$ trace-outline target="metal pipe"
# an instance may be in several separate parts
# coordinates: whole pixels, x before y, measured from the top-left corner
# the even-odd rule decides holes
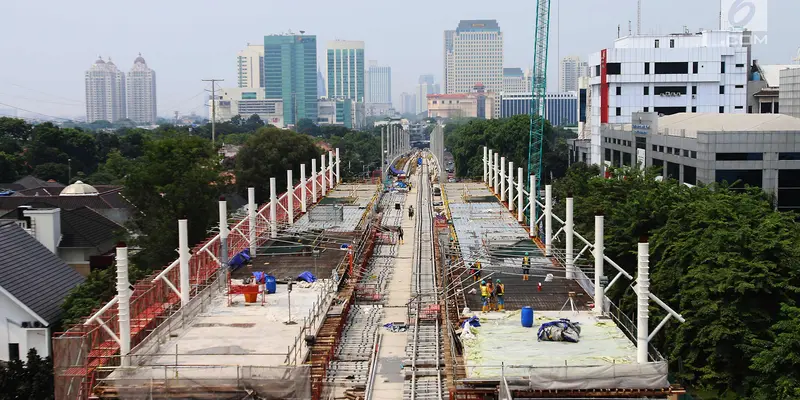
[[[292,169],[287,169],[287,194],[286,192],[287,199],[287,221],[288,225],[293,225],[294,219],[294,210],[293,212],[294,204],[294,190]]]
[[[498,194],[499,184],[499,153],[495,152],[494,155],[494,162],[493,167],[494,165],[493,176],[494,176],[493,183],[493,189],[495,194]]]
[[[493,178],[494,180],[493,171],[493,150],[489,148],[488,153],[488,160],[487,164],[488,168],[488,174],[487,179],[488,177],[487,183],[491,191],[492,190],[493,190],[494,185],[493,184]]]
[[[276,187],[276,178],[272,177],[274,178],[270,178],[270,237],[273,239],[277,237],[277,209],[278,205]]]
[[[383,184],[383,180],[384,180],[383,176],[385,169],[385,163],[386,165],[385,158],[386,155],[385,150],[385,127],[381,127],[381,144],[380,153],[381,157],[380,174],[380,183]]]
[[[330,190],[333,190],[334,186],[334,155],[333,151],[329,151],[329,155],[328,159],[329,163],[329,167],[328,174],[329,178],[328,182],[328,186]]]
[[[305,164],[300,164],[300,173],[301,195],[300,201],[301,203],[301,212],[306,214],[307,210],[307,184],[306,175]]]
[[[326,187],[327,183],[326,181],[327,177],[326,158],[325,154],[321,154],[321,162],[320,171],[322,179],[321,180],[321,197],[324,197],[327,193]]]
[[[219,230],[220,252],[219,262],[220,264],[220,277],[224,274],[227,269],[228,263],[228,235],[229,237],[227,218],[227,203],[224,197],[220,197],[219,204]]]
[[[130,320],[130,286],[128,274],[128,251],[127,246],[123,243],[119,243],[116,248],[117,282],[118,316],[120,346],[121,366],[126,367],[130,366],[131,335]]]
[[[488,183],[488,148],[485,146],[483,146],[483,179],[484,183]]]
[[[508,208],[510,212],[514,212],[514,165],[513,161],[509,161],[508,166],[507,182],[508,188]]]
[[[600,215],[595,216],[595,232],[594,255],[594,260],[595,274],[594,278],[595,298],[595,307],[594,311],[598,314],[602,316],[604,308],[604,291],[601,285],[601,278],[604,272],[604,262],[603,258],[604,248],[604,216]]]
[[[311,162],[311,169],[312,191],[312,204],[316,204],[318,199],[317,194],[317,176],[316,159],[314,158]]]
[[[255,257],[257,249],[256,236],[256,217],[257,209],[255,197],[255,188],[251,187],[248,190],[248,217],[249,222],[248,227],[249,243],[250,253],[251,257]],[[271,208],[271,212],[275,210],[274,205]]]
[[[648,362],[648,332],[649,310],[649,243],[641,241],[638,245],[638,272],[636,289],[637,289],[637,362],[641,364]]]
[[[188,234],[187,219],[182,219],[178,221],[179,241],[180,278],[181,306],[186,307],[190,299],[189,255]]]
[[[548,257],[552,255],[552,239],[553,235],[552,232],[553,227],[552,222],[552,185],[546,185],[545,188],[545,252]],[[533,210],[531,210],[531,215],[534,215]],[[535,191],[535,187],[534,187],[532,191]]]
[[[524,202],[523,194],[525,193],[523,183],[523,168],[519,167],[517,171],[518,172],[517,177],[518,198],[517,199],[517,219],[519,223],[523,223],[523,213],[524,211],[523,206]]]
[[[573,212],[574,200],[571,196],[566,199],[566,222],[565,227],[566,247],[565,251],[566,265],[566,279],[574,279],[574,258],[573,260],[574,252],[574,227]]]
[[[506,164],[506,158],[501,156],[499,177],[500,181],[500,197],[502,203],[506,200],[506,170],[505,172]]]
[[[529,183],[530,187],[529,192],[530,192],[529,199],[529,233],[530,237],[536,236],[536,227],[534,217],[535,204],[533,192],[535,191],[537,177],[534,175],[529,175]]]
[[[340,150],[338,147],[335,149],[336,165],[336,173],[335,171],[336,177],[336,182],[339,183],[342,181],[340,171],[341,167]]]

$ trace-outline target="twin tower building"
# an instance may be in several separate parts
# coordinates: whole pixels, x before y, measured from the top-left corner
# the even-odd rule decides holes
[[[140,53],[126,77],[109,58],[105,61],[100,56],[85,74],[86,118],[87,122],[106,121],[114,123],[126,118],[139,125],[144,124],[155,124],[157,116],[156,89],[156,73],[148,67]]]

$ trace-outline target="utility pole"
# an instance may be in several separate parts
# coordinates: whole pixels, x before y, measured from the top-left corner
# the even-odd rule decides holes
[[[215,87],[215,83],[218,82],[225,81],[222,79],[204,79],[201,81],[207,82],[211,82],[212,86],[212,119],[211,117],[212,125],[212,145],[216,144],[215,143],[215,133],[216,111],[216,104]]]

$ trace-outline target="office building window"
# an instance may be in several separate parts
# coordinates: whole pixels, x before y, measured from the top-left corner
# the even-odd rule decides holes
[[[737,63],[736,66],[738,68],[742,68],[746,65],[742,63]]]
[[[660,41],[659,39],[655,39],[654,43],[654,47],[657,48],[661,47],[660,46]]]
[[[685,149],[683,151],[683,157],[689,157],[689,151]]]
[[[679,148],[675,148],[674,151],[674,155],[678,155],[679,157],[680,153],[680,149]]]
[[[663,153],[664,151],[664,146],[659,146],[659,150],[658,151]]]
[[[643,94],[645,95],[649,95],[649,86],[645,86],[643,89]]]
[[[606,73],[609,75],[620,75],[621,73],[621,63],[607,63],[606,68]]]
[[[617,86],[615,89],[616,91],[616,95],[622,95],[622,88],[621,86]]]
[[[736,106],[733,108],[738,109],[743,109],[743,106]]]
[[[697,157],[697,152],[695,151],[691,151],[690,156],[691,158],[696,159]]]
[[[763,153],[716,153],[715,156],[716,161],[758,161],[763,160]]]
[[[758,187],[762,186],[762,169],[746,170],[721,170],[717,169],[715,175],[715,181],[721,183],[727,183],[733,189],[743,190],[747,186]]]
[[[658,146],[654,144],[652,146],[652,151],[657,152]]]
[[[650,63],[648,62],[647,61],[644,65],[644,74],[650,74]]]
[[[753,113],[753,108],[752,106],[748,106],[747,113]]]
[[[696,74],[698,73],[699,66],[699,62],[693,62],[693,73]]]
[[[692,87],[692,95],[696,95],[697,93],[697,87],[698,86],[694,85]]]
[[[675,41],[674,39],[670,39],[670,48],[674,48],[675,46]]]
[[[679,180],[680,178],[680,164],[669,162],[667,162],[667,174],[666,178],[668,179],[672,179]]]
[[[684,62],[655,62],[655,74],[688,74],[688,63]]]
[[[724,74],[725,72],[726,74],[726,64],[723,60],[721,63],[720,73]]]
[[[632,164],[632,154],[627,152],[624,152],[622,153],[623,157],[623,165],[627,166],[631,166]]]
[[[800,210],[800,170],[793,170],[783,169],[778,171],[778,210],[781,211]]]
[[[613,165],[618,168],[622,166],[621,161],[621,152],[618,150],[613,150],[614,159],[613,160],[612,165]]]
[[[686,112],[687,108],[685,107],[654,107],[654,111],[657,113],[665,115],[672,115],[674,114]]]
[[[19,360],[20,358],[20,353],[19,344],[17,343],[9,343],[8,346],[9,356],[9,360],[13,361],[14,360]]]
[[[660,96],[661,95],[670,95],[674,96],[676,93],[684,96],[687,92],[687,86],[654,86],[654,95]]]
[[[683,168],[683,172],[684,176],[683,178],[683,182],[686,183],[693,185],[696,185],[696,168],[691,166],[684,165]]]
[[[744,85],[735,85],[735,88],[740,89],[744,88]]]
[[[724,113],[724,106],[719,106],[719,113]]]
[[[663,167],[664,161],[659,159],[654,159],[656,158],[652,159],[652,166],[658,168],[658,174],[662,176],[663,176]]]
[[[621,116],[622,114],[621,107],[616,107],[616,108],[615,112],[616,116]]]
[[[781,160],[800,160],[800,152],[785,152],[783,153],[779,153],[778,157],[780,161]]]
[[[673,148],[671,147],[667,147],[667,153],[672,154],[673,150]]]
[[[691,108],[691,112],[694,113],[698,112],[697,111],[697,107],[696,106],[692,106]]]
[[[643,112],[649,112],[649,107],[643,107]]]
[[[604,161],[611,161],[611,149],[606,148],[604,151]]]
[[[719,94],[725,94],[725,87],[724,85],[720,85],[719,90]]]

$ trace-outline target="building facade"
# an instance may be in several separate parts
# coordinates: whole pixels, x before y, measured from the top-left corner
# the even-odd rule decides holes
[[[148,67],[143,57],[139,54],[127,76],[127,85],[126,89],[127,99],[127,118],[138,124],[155,124],[157,119],[156,73]]]
[[[747,101],[747,86],[750,60],[749,33],[741,31],[704,31],[699,33],[686,33],[670,35],[645,35],[625,37],[616,40],[612,48],[592,54],[589,59],[592,74],[589,81],[591,95],[589,115],[592,147],[591,162],[597,164],[601,161],[600,129],[603,124],[629,123],[633,112],[654,112],[665,115],[687,112],[696,113],[727,113],[744,114]]]
[[[480,83],[484,85],[487,92],[498,94],[503,91],[503,35],[496,20],[462,20],[455,31],[446,31],[444,61],[446,66],[445,81],[445,93],[450,94],[470,92],[476,84]],[[499,102],[495,101],[494,117],[500,116]]]
[[[318,125],[323,126],[343,126],[349,129],[356,129],[360,128],[357,123],[360,116],[355,105],[360,104],[348,99],[321,99],[318,103],[319,110],[318,113]]]
[[[308,119],[316,122],[318,117],[317,94],[317,51],[315,35],[272,35],[264,37],[264,68],[265,98],[273,101],[281,98],[283,105],[283,120],[285,125],[295,125],[299,119]]]
[[[800,68],[794,67],[796,68],[788,68],[780,70],[779,73],[780,88],[779,97],[780,113],[797,118],[800,118]]]
[[[322,70],[318,70],[317,79],[317,94],[318,98],[323,98],[327,96],[327,89],[324,76],[323,75],[321,71]]]
[[[403,92],[400,97],[401,105],[401,114],[412,114],[416,115],[419,112],[417,108],[417,97],[415,93],[409,93]]]
[[[503,68],[503,86],[502,93],[520,93],[531,92],[532,88],[530,74],[526,75],[521,68]]]
[[[643,166],[661,168],[662,176],[692,185],[720,182],[737,183],[733,188],[740,189],[746,185],[759,187],[775,196],[775,207],[781,211],[800,211],[800,119],[780,114],[748,114],[682,113],[659,117],[655,112],[633,114],[633,124],[608,124],[601,129],[601,149],[604,167]],[[588,140],[571,140],[571,161],[589,161]]]
[[[387,104],[391,105],[392,101],[391,90],[391,67],[378,65],[377,61],[371,61],[367,73],[367,87],[366,102],[372,104]]]
[[[113,123],[127,117],[126,106],[125,79],[124,73],[120,71],[110,59],[106,62],[99,57],[89,70],[85,72],[86,121],[90,122],[105,120]]]
[[[237,54],[237,86],[241,88],[250,87],[264,87],[264,76],[263,72],[264,68],[264,46],[248,44],[246,48]]]
[[[546,96],[546,110],[545,108],[546,119],[554,126],[577,126],[578,122],[578,95],[574,92],[566,93],[548,93]],[[501,117],[505,118],[520,114],[529,115],[531,110],[531,92],[524,92],[522,93],[502,93],[500,97],[501,105]]]
[[[434,75],[430,74],[420,75],[418,86],[416,87],[417,109],[417,113],[421,113],[427,111],[427,95],[432,94],[438,94],[441,92],[440,85],[435,83]]]
[[[577,91],[578,89],[579,78],[586,76],[588,76],[589,70],[587,62],[582,62],[579,56],[568,56],[561,59],[559,71],[559,91],[564,92]]]
[[[209,100],[208,107],[210,117],[213,113],[212,107],[216,107],[216,122],[230,121],[234,116],[239,115],[241,118],[246,119],[255,114],[257,115],[266,123],[282,128],[286,126],[284,118],[284,104],[282,98],[276,98],[270,99],[265,97],[265,91],[261,88],[218,88],[216,92],[217,96],[215,100]]]
[[[433,94],[427,96],[428,101],[427,110],[429,118],[455,119],[460,118],[469,118],[492,119],[493,115],[495,96],[490,92],[486,93],[472,92],[471,93],[449,94]]]
[[[331,99],[349,99],[358,102],[363,102],[365,98],[365,86],[364,41],[348,41],[338,40],[328,42],[327,55],[327,69],[328,73],[327,86],[327,97]]]

